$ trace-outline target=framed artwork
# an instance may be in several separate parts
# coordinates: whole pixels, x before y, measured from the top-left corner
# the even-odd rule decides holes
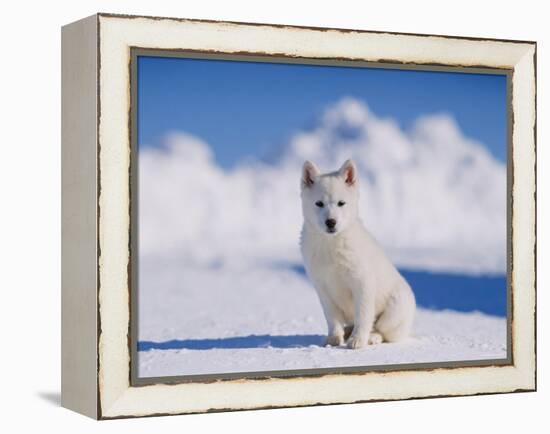
[[[62,27],[62,405],[97,419],[526,391],[536,390],[535,294],[536,43],[531,42],[99,14]]]

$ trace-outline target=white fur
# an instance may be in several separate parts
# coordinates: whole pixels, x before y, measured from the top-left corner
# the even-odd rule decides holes
[[[349,160],[337,171],[322,175],[313,163],[306,161],[303,168],[301,197],[304,220],[301,239],[301,248],[306,271],[316,289],[326,318],[328,329],[327,345],[341,345],[347,340],[348,348],[362,348],[369,344],[400,341],[409,335],[415,312],[415,299],[411,288],[360,221],[358,214],[359,193],[355,165]],[[331,233],[327,220],[336,220]]]

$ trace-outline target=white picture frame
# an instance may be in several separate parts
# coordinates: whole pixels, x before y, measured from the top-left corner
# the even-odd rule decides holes
[[[514,41],[330,29],[99,14],[63,27],[62,37],[62,405],[93,418],[100,419],[357,402],[529,391],[536,390],[536,352],[535,329],[536,301],[535,259],[536,249],[536,43],[528,41]],[[131,67],[133,49],[170,50],[224,56],[280,57],[295,61],[354,62],[422,68],[476,68],[506,70],[510,78],[509,211],[510,356],[506,363],[383,370],[264,378],[238,378],[145,384],[134,384],[131,373],[132,256]]]

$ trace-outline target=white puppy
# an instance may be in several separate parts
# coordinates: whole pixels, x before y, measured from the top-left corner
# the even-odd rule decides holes
[[[399,341],[407,337],[410,333],[415,311],[415,297],[410,287],[363,225],[358,216],[358,182],[354,163],[348,159],[337,172],[322,174],[313,163],[306,161],[303,167],[301,195],[304,220],[301,239],[301,248],[306,270],[316,289],[325,315],[328,327],[327,345],[339,346],[347,340],[348,348],[362,348],[370,344]]]

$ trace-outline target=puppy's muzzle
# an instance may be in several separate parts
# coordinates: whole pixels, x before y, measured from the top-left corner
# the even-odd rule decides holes
[[[327,230],[327,232],[331,233],[335,232],[335,228],[337,223],[335,219],[327,219],[325,222]]]

